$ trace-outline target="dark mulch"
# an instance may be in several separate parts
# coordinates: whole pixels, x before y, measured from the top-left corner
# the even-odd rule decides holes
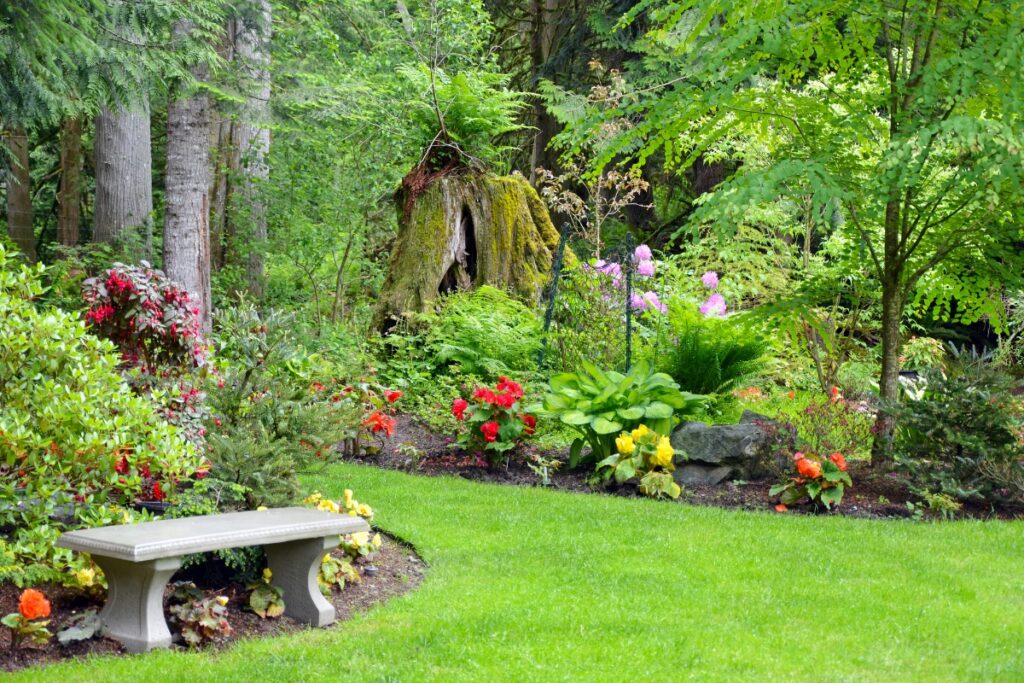
[[[481,459],[452,448],[455,439],[439,434],[412,416],[399,413],[396,417],[396,431],[380,451],[360,460],[380,467],[413,472],[430,476],[456,476],[475,481],[526,486],[540,486],[540,478],[520,459],[488,468]],[[842,505],[831,513],[808,505],[789,508],[787,514],[832,514],[875,519],[908,518],[914,516],[906,503],[917,501],[900,474],[875,470],[866,462],[857,461],[849,463],[849,471],[855,486],[848,489]],[[753,510],[775,510],[776,501],[769,496],[769,489],[777,482],[773,480],[727,482],[719,485],[687,486],[679,501],[694,505]],[[633,496],[640,495],[634,485],[613,490],[592,486],[585,471],[570,471],[564,468],[551,474],[550,489]],[[1016,519],[1023,515],[992,509],[986,506],[967,504],[958,517]],[[543,450],[527,445],[523,455],[535,454],[567,461],[567,450]],[[417,456],[409,455],[410,444],[420,451]]]
[[[362,576],[360,583],[349,583],[343,591],[336,590],[328,599],[336,609],[339,623],[374,605],[411,590],[421,582],[426,568],[413,550],[400,542],[382,535],[383,545],[371,561],[356,565]],[[224,648],[241,639],[272,636],[299,631],[309,627],[286,617],[264,620],[246,609],[249,592],[244,584],[226,583],[217,586],[198,584],[207,595],[222,595],[229,598],[227,618],[232,630],[230,637],[211,645],[216,648]],[[29,646],[13,651],[9,648],[7,629],[0,629],[0,671],[13,671],[24,667],[101,654],[123,654],[124,650],[118,642],[107,638],[98,638],[62,647],[54,637],[46,647]],[[80,590],[54,585],[36,586],[46,595],[53,607],[49,630],[54,634],[63,628],[70,617],[83,611],[100,607],[103,599],[83,594]],[[0,615],[16,612],[21,589],[9,584],[0,584]],[[168,619],[173,634],[176,626]],[[335,550],[335,554],[341,557],[341,551]]]

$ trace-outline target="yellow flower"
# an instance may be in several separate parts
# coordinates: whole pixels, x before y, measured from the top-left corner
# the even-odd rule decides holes
[[[328,563],[332,560],[332,556],[328,553],[323,556],[322,563]]]
[[[80,587],[92,587],[95,583],[95,579],[96,573],[94,569],[89,568],[85,568],[74,572],[74,574],[76,581]]]
[[[356,511],[359,516],[366,517],[371,517],[373,513],[371,508],[367,505],[363,504],[356,505]]]
[[[314,505],[320,502],[322,495],[318,492],[314,492],[308,496],[304,501],[307,504]]]
[[[379,534],[375,534],[371,543],[371,548],[375,550],[379,549],[382,544],[382,540]]]
[[[361,547],[365,545],[369,542],[369,532],[356,532],[351,535],[351,543],[357,547]]]
[[[336,513],[340,513],[340,508],[334,501],[328,500],[322,500],[317,504],[317,508],[324,511],[328,511]]]
[[[635,449],[634,440],[628,435],[624,434],[619,437],[617,437],[615,441],[618,452],[623,455],[630,455]]]
[[[268,507],[266,506],[258,506],[256,509],[256,511],[260,511],[260,512],[264,511],[268,511]]]
[[[221,606],[226,606],[228,602],[228,598],[225,596],[219,596],[216,598],[216,602]]]
[[[269,567],[264,569],[262,574],[264,582],[270,583],[273,575],[272,571]]]
[[[634,441],[638,441],[644,436],[649,433],[649,429],[645,425],[641,424],[637,428],[633,430],[631,436]]]
[[[352,507],[353,503],[353,493],[351,489],[344,489],[344,501],[345,507]]]
[[[657,445],[655,456],[652,460],[655,465],[666,467],[672,463],[675,453],[668,436],[662,436]]]

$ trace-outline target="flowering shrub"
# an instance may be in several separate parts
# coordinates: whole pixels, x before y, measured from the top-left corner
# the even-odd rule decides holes
[[[502,376],[494,389],[479,387],[474,391],[471,402],[458,397],[453,403],[452,412],[456,419],[467,426],[459,432],[459,445],[468,450],[485,453],[490,461],[493,456],[516,448],[524,436],[530,436],[535,432],[536,420],[532,412],[520,404],[525,392],[519,383]]]
[[[6,615],[0,621],[5,626],[11,631],[11,649],[17,649],[25,640],[40,645],[44,645],[49,641],[51,634],[47,628],[49,621],[39,621],[50,616],[51,612],[51,605],[44,595],[40,591],[33,589],[26,589],[20,596],[18,608],[18,612]]]
[[[118,372],[119,361],[110,342],[87,334],[84,323],[57,309],[37,308],[31,300],[42,292],[38,274],[26,268],[15,269],[0,246],[0,498],[8,500],[22,498],[37,501],[29,510],[18,512],[13,508],[0,514],[0,525],[13,526],[20,535],[29,527],[28,514],[44,520],[57,505],[68,503],[107,504],[112,499],[123,504],[172,494],[175,482],[190,478],[198,468],[201,460],[179,431],[162,420],[148,400],[133,394]]]
[[[87,307],[86,320],[92,332],[115,343],[122,352],[125,361],[133,365],[140,364],[147,372],[155,372],[161,366],[202,366],[206,358],[206,345],[200,333],[199,308],[189,300],[188,293],[169,280],[163,272],[153,268],[144,260],[139,267],[117,263],[99,277],[86,279],[82,286]]]
[[[702,285],[707,289],[712,291],[707,300],[700,305],[699,309],[701,314],[707,317],[724,317],[727,311],[727,306],[724,298],[720,293],[713,291],[719,286],[719,277],[717,273],[713,271],[706,271],[701,278]]]
[[[847,462],[840,452],[834,452],[826,458],[820,459],[798,452],[793,456],[797,474],[786,481],[772,487],[768,493],[772,496],[778,496],[781,505],[793,505],[802,502],[821,502],[828,509],[840,504],[847,486],[852,486],[852,481],[847,471]]]
[[[596,473],[599,479],[606,481],[614,478],[617,483],[621,484],[640,476],[639,491],[645,495],[656,498],[663,497],[678,498],[681,493],[681,488],[674,480],[672,475],[676,453],[670,442],[669,437],[657,433],[642,424],[630,432],[622,432],[615,440],[616,452],[598,463]]]

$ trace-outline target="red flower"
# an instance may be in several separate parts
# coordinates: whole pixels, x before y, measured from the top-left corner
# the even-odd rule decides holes
[[[533,415],[525,414],[521,417],[523,423],[526,427],[524,431],[527,435],[531,435],[535,433],[535,429],[537,421]]]
[[[453,401],[452,408],[452,414],[460,421],[464,419],[464,412],[468,407],[469,405],[467,401],[461,398],[458,398]]]
[[[403,395],[401,391],[395,390],[390,391],[386,391],[385,396],[386,400],[390,403],[394,403],[400,399],[402,395]]]
[[[498,435],[499,427],[498,423],[493,421],[483,423],[480,427],[480,430],[483,434],[485,439],[488,443],[496,441]]]
[[[148,478],[152,475],[148,465],[145,464],[138,467],[138,472],[140,476],[144,478]]]
[[[127,474],[129,470],[129,465],[126,456],[122,456],[115,466],[115,471],[119,474]]]
[[[159,482],[154,482],[151,495],[153,500],[159,502],[165,500],[165,494],[163,491]]]
[[[18,609],[22,617],[27,620],[31,620],[48,617],[51,613],[51,606],[44,594],[37,590],[33,589],[26,589],[20,596]]]
[[[820,463],[816,461],[806,458],[800,458],[796,464],[798,473],[802,476],[811,479],[815,479],[821,476],[822,470]]]
[[[494,404],[506,409],[511,409],[517,400],[517,397],[511,393],[504,393],[502,394],[497,394],[493,401]]]
[[[840,471],[847,471],[847,464],[843,455],[839,452],[834,452],[828,458],[838,467]]]
[[[394,419],[378,411],[374,411],[363,423],[364,426],[369,428],[373,433],[380,433],[382,430],[388,438],[393,435],[396,424]]]
[[[832,385],[830,392],[830,396],[832,401],[836,401],[840,399],[841,395],[840,390],[838,386]]]
[[[473,398],[482,402],[493,403],[497,400],[497,394],[493,391],[483,387],[481,387],[476,389],[473,395]]]
[[[523,390],[521,385],[503,376],[501,376],[497,385],[497,390],[507,392],[517,398],[521,398],[523,395]]]

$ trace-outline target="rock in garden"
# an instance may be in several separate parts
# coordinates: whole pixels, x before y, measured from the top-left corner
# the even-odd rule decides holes
[[[746,410],[737,424],[710,425],[700,422],[687,422],[678,427],[671,437],[673,447],[689,456],[675,469],[675,479],[682,485],[697,485],[718,484],[724,481],[739,479],[756,479],[769,476],[778,464],[772,452],[778,426],[771,418]]]

